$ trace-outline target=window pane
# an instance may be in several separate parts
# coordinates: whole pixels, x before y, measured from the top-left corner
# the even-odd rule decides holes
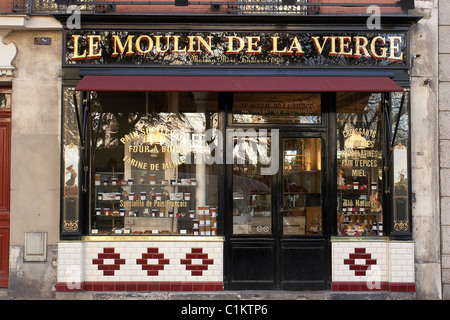
[[[6,90],[0,88],[0,109],[10,109],[11,107],[11,93]]]
[[[220,146],[221,141],[217,127],[217,94],[185,92],[167,93],[99,93],[96,106],[97,110],[93,114],[93,135],[98,137],[93,145],[94,161],[93,183],[92,234],[159,235],[163,234],[180,235],[217,235],[217,162],[214,157],[218,153],[216,146]]]
[[[283,231],[284,234],[322,234],[321,189],[321,140],[318,138],[289,138],[283,140],[284,149],[283,158]]]
[[[286,123],[309,124],[317,124],[321,122],[321,98],[320,94],[306,93],[235,93],[233,107],[233,123]]]
[[[411,232],[410,227],[409,195],[408,158],[409,132],[408,96],[406,95],[403,102],[402,97],[403,93],[392,93],[391,98],[391,116],[392,134],[394,135],[396,126],[397,128],[393,150],[393,196],[394,200],[393,213],[393,228],[392,233],[399,234]],[[402,110],[400,116],[399,115],[400,110]],[[404,106],[401,107],[402,101]]]
[[[78,231],[79,225],[79,176],[78,178],[80,163],[80,144],[79,133],[77,125],[76,111],[74,101],[74,92],[79,107],[81,105],[80,92],[75,92],[73,88],[64,88],[63,113],[63,151],[62,149],[63,157],[64,179],[62,213],[63,219],[62,223],[63,227],[63,232],[71,232]]]
[[[359,93],[338,93],[337,98],[337,155],[338,221],[338,234],[346,236],[368,236],[383,235],[382,182],[381,104],[381,94]]]
[[[271,212],[272,208],[271,193],[271,180],[272,176],[263,174],[263,168],[270,167],[271,159],[266,155],[270,154],[270,137],[257,137],[256,132],[249,131],[234,132],[233,157],[233,232],[235,234],[271,234],[272,230],[271,221]]]

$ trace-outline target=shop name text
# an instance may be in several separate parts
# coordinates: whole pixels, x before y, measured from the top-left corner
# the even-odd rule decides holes
[[[126,57],[138,55],[144,56],[148,54],[170,56],[188,55],[197,56],[192,61],[198,61],[198,57],[213,57],[217,60],[221,56],[234,56],[238,55],[253,56],[301,56],[306,54],[320,56],[336,56],[352,58],[362,58],[402,62],[404,58],[404,37],[397,35],[373,35],[369,36],[359,35],[352,36],[348,35],[339,36],[335,35],[324,36],[300,35],[279,36],[279,34],[268,36],[248,35],[244,36],[220,34],[214,35],[187,35],[165,34],[153,35],[145,34],[109,35],[109,37],[104,33],[98,34],[73,34],[70,39],[71,45],[69,51],[69,61],[75,61],[104,58],[106,53],[110,58],[121,57]]]

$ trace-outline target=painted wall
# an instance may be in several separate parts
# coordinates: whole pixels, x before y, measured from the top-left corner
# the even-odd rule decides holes
[[[59,224],[60,172],[59,168],[60,146],[61,38],[61,31],[12,31],[3,42],[14,43],[17,49],[17,54],[13,62],[15,69],[12,84],[11,193],[10,280],[10,296],[21,296],[26,295],[46,297],[54,295],[56,279],[56,246],[59,239]],[[42,262],[25,262],[24,258],[25,232],[47,232],[47,260]],[[35,45],[36,37],[51,37],[51,45]]]

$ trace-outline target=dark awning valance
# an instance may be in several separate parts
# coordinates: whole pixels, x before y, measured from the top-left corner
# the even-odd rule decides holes
[[[77,91],[169,91],[212,92],[401,92],[405,90],[388,77],[289,77],[215,76],[120,76],[116,75],[112,76],[88,75],[83,78],[76,87]]]

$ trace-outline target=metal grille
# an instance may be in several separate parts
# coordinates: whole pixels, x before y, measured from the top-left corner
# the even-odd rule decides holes
[[[343,9],[351,7],[364,8],[373,4],[384,7],[399,8],[403,10],[410,9],[404,5],[411,0],[401,0],[396,2],[380,3],[370,3],[362,1],[361,3],[350,2],[334,3],[326,3],[326,0],[225,0],[209,1],[189,0],[188,5],[182,7],[186,9],[182,12],[188,13],[190,9],[194,9],[199,6],[209,6],[210,10],[206,14],[211,13],[215,14],[219,12],[226,14],[270,14],[311,15],[320,14],[320,7],[342,7]],[[104,0],[12,0],[12,12],[32,14],[39,14],[66,13],[69,5],[76,5],[81,12],[102,13],[110,13],[115,12],[120,13],[122,7],[131,6],[142,6],[142,12],[150,12],[149,8],[154,9],[160,6],[177,6],[177,0],[111,0],[112,1]],[[135,14],[141,11],[134,11]]]
[[[228,2],[228,8],[230,13],[243,14],[291,14],[300,15],[319,14],[319,6],[311,6],[312,3],[319,3],[319,0],[297,0],[295,5],[291,5],[283,4],[282,0],[247,0],[234,3],[232,2]],[[301,5],[301,3],[309,4],[307,5]]]
[[[106,8],[106,1],[102,3],[102,1],[95,1],[96,4],[93,4],[93,1],[87,0],[89,1],[77,0],[76,1],[70,0],[12,0],[12,11],[15,12],[31,14],[60,13],[66,13],[68,6],[73,4],[78,6],[79,10],[83,12],[104,12],[105,10],[102,11],[102,8]]]

